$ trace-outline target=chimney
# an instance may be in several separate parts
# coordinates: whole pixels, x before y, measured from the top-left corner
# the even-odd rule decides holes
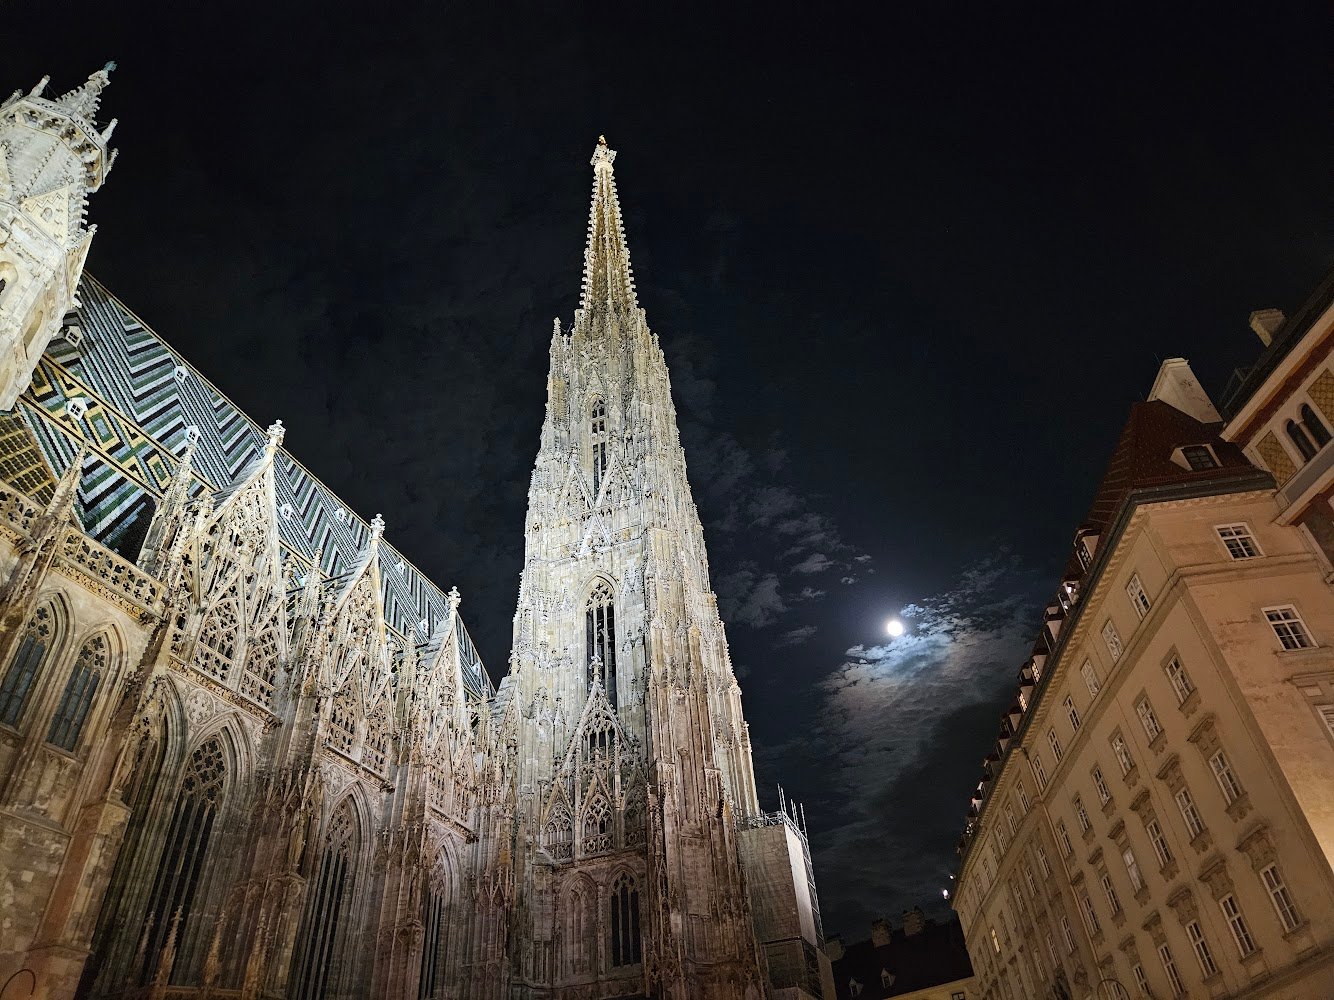
[[[1220,422],[1222,418],[1207,394],[1196,379],[1188,361],[1182,358],[1170,358],[1163,362],[1148,397],[1149,401],[1160,400],[1205,424]]]
[[[845,953],[845,947],[840,935],[836,935],[826,939],[825,946],[825,953],[831,962],[836,962],[842,959]]]
[[[1271,308],[1252,312],[1249,318],[1249,325],[1266,347],[1270,345],[1274,335],[1284,322],[1286,317],[1281,310]]]
[[[911,911],[906,911],[903,918],[904,922],[904,932],[906,936],[914,936],[921,933],[925,927],[925,913],[918,907],[914,907]]]
[[[877,919],[872,922],[871,929],[871,938],[872,942],[875,947],[882,947],[886,946],[890,943],[891,935],[891,928],[889,922],[884,919]]]

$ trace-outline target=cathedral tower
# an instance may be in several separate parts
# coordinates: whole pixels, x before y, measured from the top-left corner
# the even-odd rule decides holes
[[[100,189],[115,157],[107,152],[115,119],[100,133],[93,122],[113,64],[109,63],[77,88],[55,99],[43,98],[47,77],[25,95],[17,90],[0,108],[0,410],[12,409],[20,393],[29,385],[33,370],[46,347],[62,330],[66,313],[77,305],[76,290],[95,229],[86,225],[87,196]]]
[[[667,998],[744,997],[764,994],[765,961],[753,923],[740,838],[760,817],[748,733],[709,574],[702,530],[689,486],[663,352],[638,305],[613,172],[615,153],[601,138],[593,154],[593,190],[580,305],[571,328],[552,332],[546,416],[529,494],[525,562],[515,620],[511,669],[498,694],[496,713],[514,733],[514,807],[517,938],[509,944],[513,985],[556,996],[643,994]]]

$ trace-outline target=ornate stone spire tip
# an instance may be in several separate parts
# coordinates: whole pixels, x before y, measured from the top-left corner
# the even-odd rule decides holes
[[[605,136],[600,135],[590,163],[596,168],[603,168],[610,169],[616,156],[616,151],[608,146]]]

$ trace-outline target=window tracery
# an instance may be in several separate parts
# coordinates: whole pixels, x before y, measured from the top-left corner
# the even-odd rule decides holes
[[[106,674],[108,659],[108,645],[106,633],[99,633],[86,641],[80,650],[48,732],[47,742],[71,753],[75,749],[101,680]]]
[[[216,605],[206,618],[201,630],[196,650],[194,665],[198,671],[225,683],[230,673],[240,633],[239,617],[235,595],[235,588],[231,587],[226,597]]]
[[[351,801],[345,798],[331,819],[325,837],[318,870],[311,883],[315,891],[310,895],[305,917],[305,930],[297,971],[296,989],[291,995],[296,1000],[323,1000],[327,993],[337,935],[353,890],[356,872],[356,856],[359,846],[358,825]]]
[[[227,758],[220,740],[214,737],[200,745],[191,754],[169,822],[164,853],[159,863],[144,921],[146,946],[139,972],[139,985],[146,985],[152,978],[173,923],[179,920],[183,924],[188,920],[205,865],[217,813],[223,797]]]
[[[604,853],[612,849],[613,843],[613,829],[610,805],[604,794],[596,792],[585,805],[582,829],[581,848],[584,855]]]
[[[592,590],[586,603],[586,653],[590,668],[590,687],[593,679],[592,674],[594,660],[599,663],[607,699],[613,709],[617,707],[616,643],[614,609],[614,596],[611,586],[604,580],[599,580]]]
[[[251,644],[247,653],[241,686],[241,694],[266,707],[273,707],[281,653],[277,627],[268,628]]]
[[[39,670],[53,642],[55,623],[52,605],[46,604],[37,609],[27,624],[8,669],[0,680],[0,723],[11,726],[17,726]]]
[[[606,405],[602,399],[596,399],[591,409],[590,428],[592,483],[593,498],[596,503],[607,468],[607,442],[608,438]]]
[[[637,964],[641,961],[641,948],[639,894],[634,879],[627,873],[622,873],[613,884],[610,902],[610,922],[609,926],[611,963],[613,968]]]

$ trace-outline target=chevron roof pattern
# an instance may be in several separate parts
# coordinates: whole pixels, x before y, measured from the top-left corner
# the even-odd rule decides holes
[[[166,489],[192,427],[200,435],[192,467],[199,487],[224,495],[261,455],[267,439],[264,429],[239,409],[96,280],[85,274],[80,284],[77,323],[84,333],[76,347],[65,340],[53,341],[34,373],[32,385],[20,399],[20,408],[56,476],[70,464],[81,438],[89,444],[80,490],[82,523],[89,534],[111,546],[150,510]],[[280,534],[286,554],[306,570],[319,550],[323,574],[334,580],[356,568],[369,542],[371,527],[285,450],[279,449],[275,465]],[[386,624],[401,638],[421,645],[449,612],[446,595],[383,539],[380,550]],[[457,627],[467,687],[477,697],[490,697],[494,690],[460,618]]]

